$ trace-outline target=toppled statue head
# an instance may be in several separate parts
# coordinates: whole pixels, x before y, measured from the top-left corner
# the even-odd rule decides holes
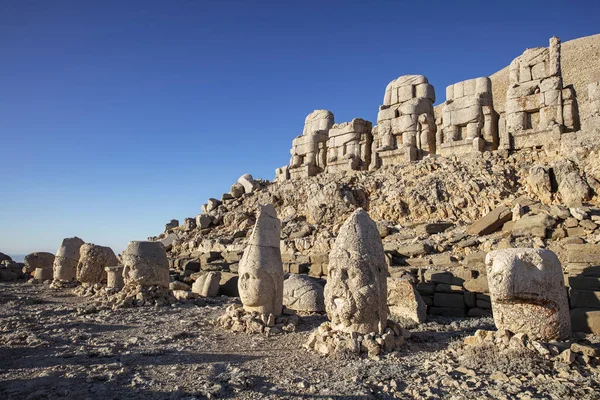
[[[327,314],[332,324],[332,328],[339,331],[365,333],[383,333],[387,325],[387,266],[382,243],[376,224],[363,209],[358,209],[347,219],[341,228],[329,257],[328,276],[327,283],[325,287],[325,303]]]
[[[238,272],[239,276],[238,287],[241,300],[245,310],[251,312],[255,311],[261,314],[269,314],[280,315],[282,311],[284,274],[280,248],[280,235],[281,223],[273,206],[269,205],[260,206],[259,214],[248,245],[245,250],[240,263]]]

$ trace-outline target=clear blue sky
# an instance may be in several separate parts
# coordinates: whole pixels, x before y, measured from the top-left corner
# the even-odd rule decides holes
[[[288,163],[291,140],[302,131],[304,117],[315,108],[331,109],[339,123],[359,116],[374,121],[388,81],[405,74],[425,74],[435,87],[439,103],[444,100],[446,86],[461,80],[488,75],[505,66],[527,47],[547,46],[549,36],[558,35],[563,41],[600,32],[600,3],[596,1],[409,2],[401,1],[311,1],[89,0],[0,0],[0,251],[11,254],[38,251],[55,252],[63,237],[74,236],[121,251],[129,240],[138,240],[160,233],[168,219],[195,216],[208,197],[220,197],[243,172],[272,180],[275,168]]]

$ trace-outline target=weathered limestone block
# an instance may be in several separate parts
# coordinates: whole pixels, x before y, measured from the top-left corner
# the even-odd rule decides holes
[[[159,242],[135,241],[131,241],[128,246],[122,257],[124,266],[123,274],[125,285],[153,286],[156,285],[165,288],[169,288],[169,264],[164,246]]]
[[[571,328],[568,302],[561,265],[557,257],[552,251],[541,249],[505,249],[490,252],[486,258],[489,286],[495,324],[498,330],[506,329],[514,333],[526,333],[530,338],[545,341],[566,339],[570,336]]]
[[[256,188],[257,184],[252,175],[248,174],[241,175],[238,179],[237,183],[241,184],[244,188],[244,192],[247,193],[252,193]]]
[[[160,240],[160,242],[164,247],[167,251],[171,249],[175,243],[179,240],[179,236],[176,232],[172,232],[168,234],[167,234],[164,238]]]
[[[554,225],[556,220],[551,216],[542,212],[541,214],[523,216],[515,222],[511,230],[511,234],[516,237],[526,236],[530,236],[542,238],[545,238]]]
[[[383,104],[380,108],[377,121],[377,126],[373,128],[373,142],[370,169],[376,169],[383,165],[395,164],[400,161],[412,161],[420,159],[427,155],[436,153],[436,127],[433,109],[435,98],[434,88],[428,83],[427,78],[421,75],[407,75],[398,78],[387,85]]]
[[[324,298],[324,288],[314,279],[304,275],[290,274],[288,278],[284,280],[283,299],[283,304],[286,308],[298,311],[309,312],[321,312],[325,311]]]
[[[420,295],[416,290],[411,282],[405,279],[397,278],[387,278],[387,302],[389,309],[389,319],[406,328],[412,327],[420,324],[424,322],[426,318],[427,307]]]
[[[233,198],[237,199],[241,197],[245,194],[245,187],[241,183],[235,182],[230,188],[230,192],[229,192],[232,196]]]
[[[467,228],[467,232],[476,235],[486,235],[494,232],[502,227],[507,222],[512,220],[512,211],[507,206],[499,206],[478,220],[473,223]]]
[[[105,267],[110,266],[118,265],[118,260],[111,248],[88,243],[81,245],[79,262],[77,268],[77,280],[82,283],[93,284],[104,282],[106,281],[106,274]]]
[[[295,138],[292,143],[291,158],[288,171],[292,179],[313,176],[323,171],[326,166],[327,151],[326,146],[329,131],[332,127],[334,123],[334,116],[332,112],[327,110],[315,110],[306,117],[302,135]]]
[[[327,283],[325,287],[325,307],[333,329],[349,333],[356,332],[364,334],[370,332],[383,333],[387,325],[387,267],[384,250],[376,224],[363,209],[357,209],[345,222],[341,228],[329,257],[328,274]]]
[[[210,271],[201,274],[196,280],[192,286],[192,292],[196,293],[204,297],[215,297],[218,295],[221,277],[221,272],[217,271]]]
[[[552,189],[550,175],[548,168],[536,165],[530,168],[529,175],[527,182],[530,190],[542,203],[546,204],[550,204],[552,201]]]
[[[588,132],[600,132],[600,82],[595,82],[587,85],[585,89],[585,96],[582,96],[584,100],[580,103],[581,129]]]
[[[527,49],[523,54],[512,61],[509,68],[509,86],[507,91],[506,110],[506,133],[500,140],[500,147],[506,149],[519,149],[533,147],[554,145],[560,138],[561,132],[577,130],[577,122],[573,100],[572,88],[563,88],[560,63],[560,39],[552,37],[548,48],[539,48]]]
[[[105,267],[106,274],[107,278],[107,283],[106,285],[108,289],[112,289],[118,291],[122,289],[124,285],[123,273],[124,267],[119,265],[115,266],[109,266]]]
[[[441,119],[438,124],[442,129],[437,132],[436,140],[438,153],[445,156],[455,154],[463,154],[471,152],[479,152],[496,150],[499,142],[498,131],[498,115],[493,108],[491,80],[486,77],[482,77],[461,82],[448,86],[446,90],[446,101],[443,106]]]
[[[33,273],[33,278],[38,281],[42,281],[51,280],[52,278],[52,270],[47,268],[36,268]]]
[[[195,218],[185,218],[183,226],[183,230],[187,232],[194,230],[196,227],[196,222]]]
[[[178,227],[179,226],[179,222],[177,219],[173,219],[165,225],[165,229],[164,231],[166,232],[170,230]]]
[[[77,237],[64,238],[56,254],[53,266],[53,279],[56,281],[72,281],[76,279],[76,272],[80,257],[80,249],[84,242],[83,240]]]
[[[342,171],[363,170],[367,169],[371,161],[372,129],[372,123],[359,118],[356,118],[351,121],[333,125],[329,132],[329,138],[326,143],[327,149],[327,164],[326,171],[333,173]]]
[[[24,257],[24,264],[23,273],[29,274],[33,273],[37,268],[41,268],[45,270],[49,270],[50,278],[46,279],[52,279],[53,264],[56,257],[53,254],[45,252],[35,252],[29,254]],[[45,276],[47,276],[47,272]]]
[[[245,310],[249,312],[255,311],[261,314],[267,314],[280,315],[282,311],[284,274],[280,248],[280,239],[281,223],[273,206],[269,204],[260,207],[257,220],[249,241],[239,264],[238,274],[239,274],[238,288],[241,300]]]

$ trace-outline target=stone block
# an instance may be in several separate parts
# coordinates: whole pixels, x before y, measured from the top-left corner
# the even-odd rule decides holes
[[[568,276],[567,279],[568,286],[573,289],[588,290],[600,292],[600,277],[582,276]]]
[[[421,233],[434,234],[441,233],[454,226],[454,224],[450,223],[441,222],[437,223],[428,223],[417,226],[416,231],[416,232],[420,234]]]
[[[471,292],[482,293],[488,293],[489,291],[488,280],[486,275],[474,279],[465,281],[463,285],[465,289]]]
[[[592,244],[571,244],[566,246],[566,251],[567,261],[570,263],[588,263],[593,264],[600,265],[600,245]]]
[[[529,236],[544,238],[547,236],[549,230],[554,226],[555,222],[553,217],[544,213],[533,215],[527,215],[516,221],[511,230],[512,235],[516,237]]]
[[[475,308],[470,308],[467,313],[468,318],[469,317],[485,317],[492,316],[492,314],[491,310],[487,309],[477,308],[479,307],[473,307]]]
[[[466,313],[464,308],[459,308],[439,307],[435,306],[433,307],[429,307],[429,310],[428,310],[431,315],[443,316],[454,317],[465,317]]]
[[[467,229],[468,233],[476,235],[486,235],[492,233],[501,228],[504,223],[512,220],[512,212],[507,206],[499,206],[472,224]]]
[[[441,293],[462,293],[464,290],[462,286],[445,284],[441,283],[443,284],[437,284],[435,288],[435,291]]]
[[[432,253],[432,248],[429,244],[421,242],[422,243],[417,243],[396,248],[396,251],[399,255],[407,257],[413,257],[425,255]]]
[[[572,329],[575,332],[580,332],[589,333],[600,334],[600,310],[594,309],[579,308],[571,309],[570,315],[571,319]]]
[[[437,286],[433,283],[420,283],[416,285],[416,290],[420,293],[424,295],[433,295],[435,292],[435,286]]]
[[[477,302],[477,298],[476,293],[469,292],[465,292],[464,295],[464,300],[467,307],[471,308],[476,307]]]
[[[479,299],[477,299],[476,304],[477,307],[485,309],[491,309],[492,307],[492,306],[491,302]]]
[[[572,289],[569,291],[570,303],[571,308],[583,308],[600,309],[600,291],[593,291],[577,289]]]
[[[464,309],[465,305],[464,298],[463,294],[440,293],[436,292],[434,295],[434,305],[437,307],[456,308],[460,308]]]
[[[221,278],[219,282],[219,295],[222,295],[232,297],[239,297],[238,284],[238,280],[239,278],[237,274],[229,273],[225,272],[221,272]]]

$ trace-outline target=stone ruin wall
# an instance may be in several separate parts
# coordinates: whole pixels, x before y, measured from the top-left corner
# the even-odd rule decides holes
[[[548,46],[529,49],[513,60],[508,68],[508,85],[502,99],[494,97],[493,81],[487,76],[459,82],[446,88],[446,101],[434,109],[433,104],[436,98],[434,88],[423,75],[408,75],[399,77],[388,84],[377,117],[377,125],[371,127],[371,122],[359,119],[335,125],[332,112],[325,110],[316,110],[307,116],[303,133],[293,140],[290,164],[276,170],[276,181],[309,177],[322,173],[334,173],[371,170],[408,161],[416,161],[427,157],[460,155],[498,150],[514,151],[527,148],[558,150],[564,134],[577,133],[584,135],[595,134],[600,120],[600,82],[589,83],[577,94],[572,84],[564,87],[561,68],[561,40],[553,36]]]

